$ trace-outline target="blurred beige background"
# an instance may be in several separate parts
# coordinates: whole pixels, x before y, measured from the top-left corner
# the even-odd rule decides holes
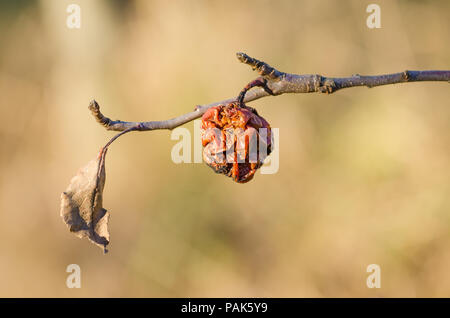
[[[331,95],[309,94],[270,97],[250,103],[275,127],[280,127],[280,169],[276,175],[257,175],[251,183],[241,185],[215,173],[203,164],[173,164],[170,155],[173,144],[168,131],[127,134],[112,145],[108,153],[104,205],[111,213],[111,252],[104,256],[99,248],[70,234],[59,215],[60,196],[77,170],[95,156],[101,146],[113,135],[95,123],[86,106],[95,97],[108,117],[125,120],[164,120],[192,110],[195,106],[235,96],[256,74],[236,60],[235,53],[241,50],[287,72],[343,76],[399,72],[408,69],[450,69],[450,1],[376,1],[381,7],[381,30],[366,27],[366,6],[374,1],[112,1],[40,1],[0,1],[0,296],[7,297],[236,297],[247,296],[272,297],[417,297],[450,296],[450,86],[445,83],[415,83],[373,88],[351,88]],[[73,262],[81,267],[82,289],[66,288],[66,267]],[[66,28],[67,7],[71,2],[81,5],[81,29]],[[367,265],[375,263],[381,265],[381,289],[366,288]]]

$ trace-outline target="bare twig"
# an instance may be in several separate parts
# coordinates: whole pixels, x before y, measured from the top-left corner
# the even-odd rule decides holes
[[[206,105],[197,106],[194,111],[168,120],[160,121],[138,122],[126,122],[118,120],[114,121],[104,116],[100,111],[99,105],[95,100],[90,103],[89,108],[96,120],[108,130],[119,131],[146,131],[160,129],[171,129],[175,128],[200,117],[205,113],[208,108],[223,104],[238,101],[249,102],[270,95],[279,95],[287,93],[307,93],[318,92],[330,94],[335,92],[341,89],[360,86],[373,87],[392,84],[425,81],[445,81],[450,83],[450,70],[444,70],[416,71],[407,70],[403,72],[391,74],[374,76],[364,76],[356,74],[350,77],[342,78],[337,78],[325,77],[317,74],[307,75],[300,75],[281,72],[270,66],[266,63],[250,57],[244,53],[237,53],[237,57],[241,62],[249,65],[263,77],[258,79],[248,84],[238,97]]]

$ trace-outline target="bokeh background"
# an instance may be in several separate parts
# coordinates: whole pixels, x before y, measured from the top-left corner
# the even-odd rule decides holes
[[[316,73],[331,76],[392,73],[410,69],[450,69],[450,1],[376,1],[381,7],[381,30],[366,27],[368,1],[47,1],[0,1],[0,297],[328,297],[450,297],[450,86],[443,82],[402,84],[375,88],[351,88],[331,95],[315,94],[287,95],[266,98],[250,103],[274,126],[280,129],[280,170],[274,175],[258,174],[250,184],[236,184],[201,164],[173,164],[170,151],[175,144],[168,130],[127,134],[112,145],[108,153],[104,206],[110,211],[111,251],[104,256],[99,248],[72,235],[59,217],[60,195],[79,168],[95,157],[101,146],[113,135],[95,122],[86,107],[94,97],[109,118],[127,120],[164,120],[192,110],[196,106],[235,96],[256,74],[236,60],[235,53],[241,50],[284,71],[305,74]],[[73,2],[81,6],[81,29],[66,28],[67,6]],[[66,267],[73,263],[81,267],[81,289],[66,288]],[[367,265],[381,265],[381,289],[366,288]],[[193,131],[193,123],[184,126]]]

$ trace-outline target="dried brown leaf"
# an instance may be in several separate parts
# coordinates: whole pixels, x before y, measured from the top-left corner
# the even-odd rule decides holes
[[[109,232],[108,228],[109,214],[102,206],[102,195],[105,182],[105,163],[106,147],[96,159],[90,161],[87,165],[80,169],[75,177],[73,177],[66,191],[61,194],[61,207],[60,214],[64,221],[75,235],[81,238],[86,237],[93,243],[103,248],[104,252],[107,252],[106,246],[109,244]]]

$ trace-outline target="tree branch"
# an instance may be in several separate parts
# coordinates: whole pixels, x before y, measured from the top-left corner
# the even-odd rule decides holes
[[[450,82],[450,70],[444,70],[414,71],[408,70],[398,73],[374,76],[364,76],[356,74],[350,77],[340,78],[325,77],[317,74],[307,75],[300,75],[281,72],[266,63],[250,57],[244,53],[237,53],[237,57],[241,62],[250,66],[262,76],[262,80],[258,79],[252,82],[241,92],[240,96],[222,101],[204,105],[197,106],[194,111],[168,120],[160,121],[136,122],[126,122],[118,120],[114,121],[106,117],[101,113],[98,103],[94,100],[90,103],[89,108],[96,120],[108,130],[117,131],[146,131],[160,129],[173,129],[186,123],[201,117],[205,113],[208,108],[223,104],[238,101],[249,102],[270,95],[279,95],[287,93],[307,93],[318,92],[330,94],[335,92],[341,89],[360,86],[365,86],[370,88],[383,85],[424,81],[441,81]]]

